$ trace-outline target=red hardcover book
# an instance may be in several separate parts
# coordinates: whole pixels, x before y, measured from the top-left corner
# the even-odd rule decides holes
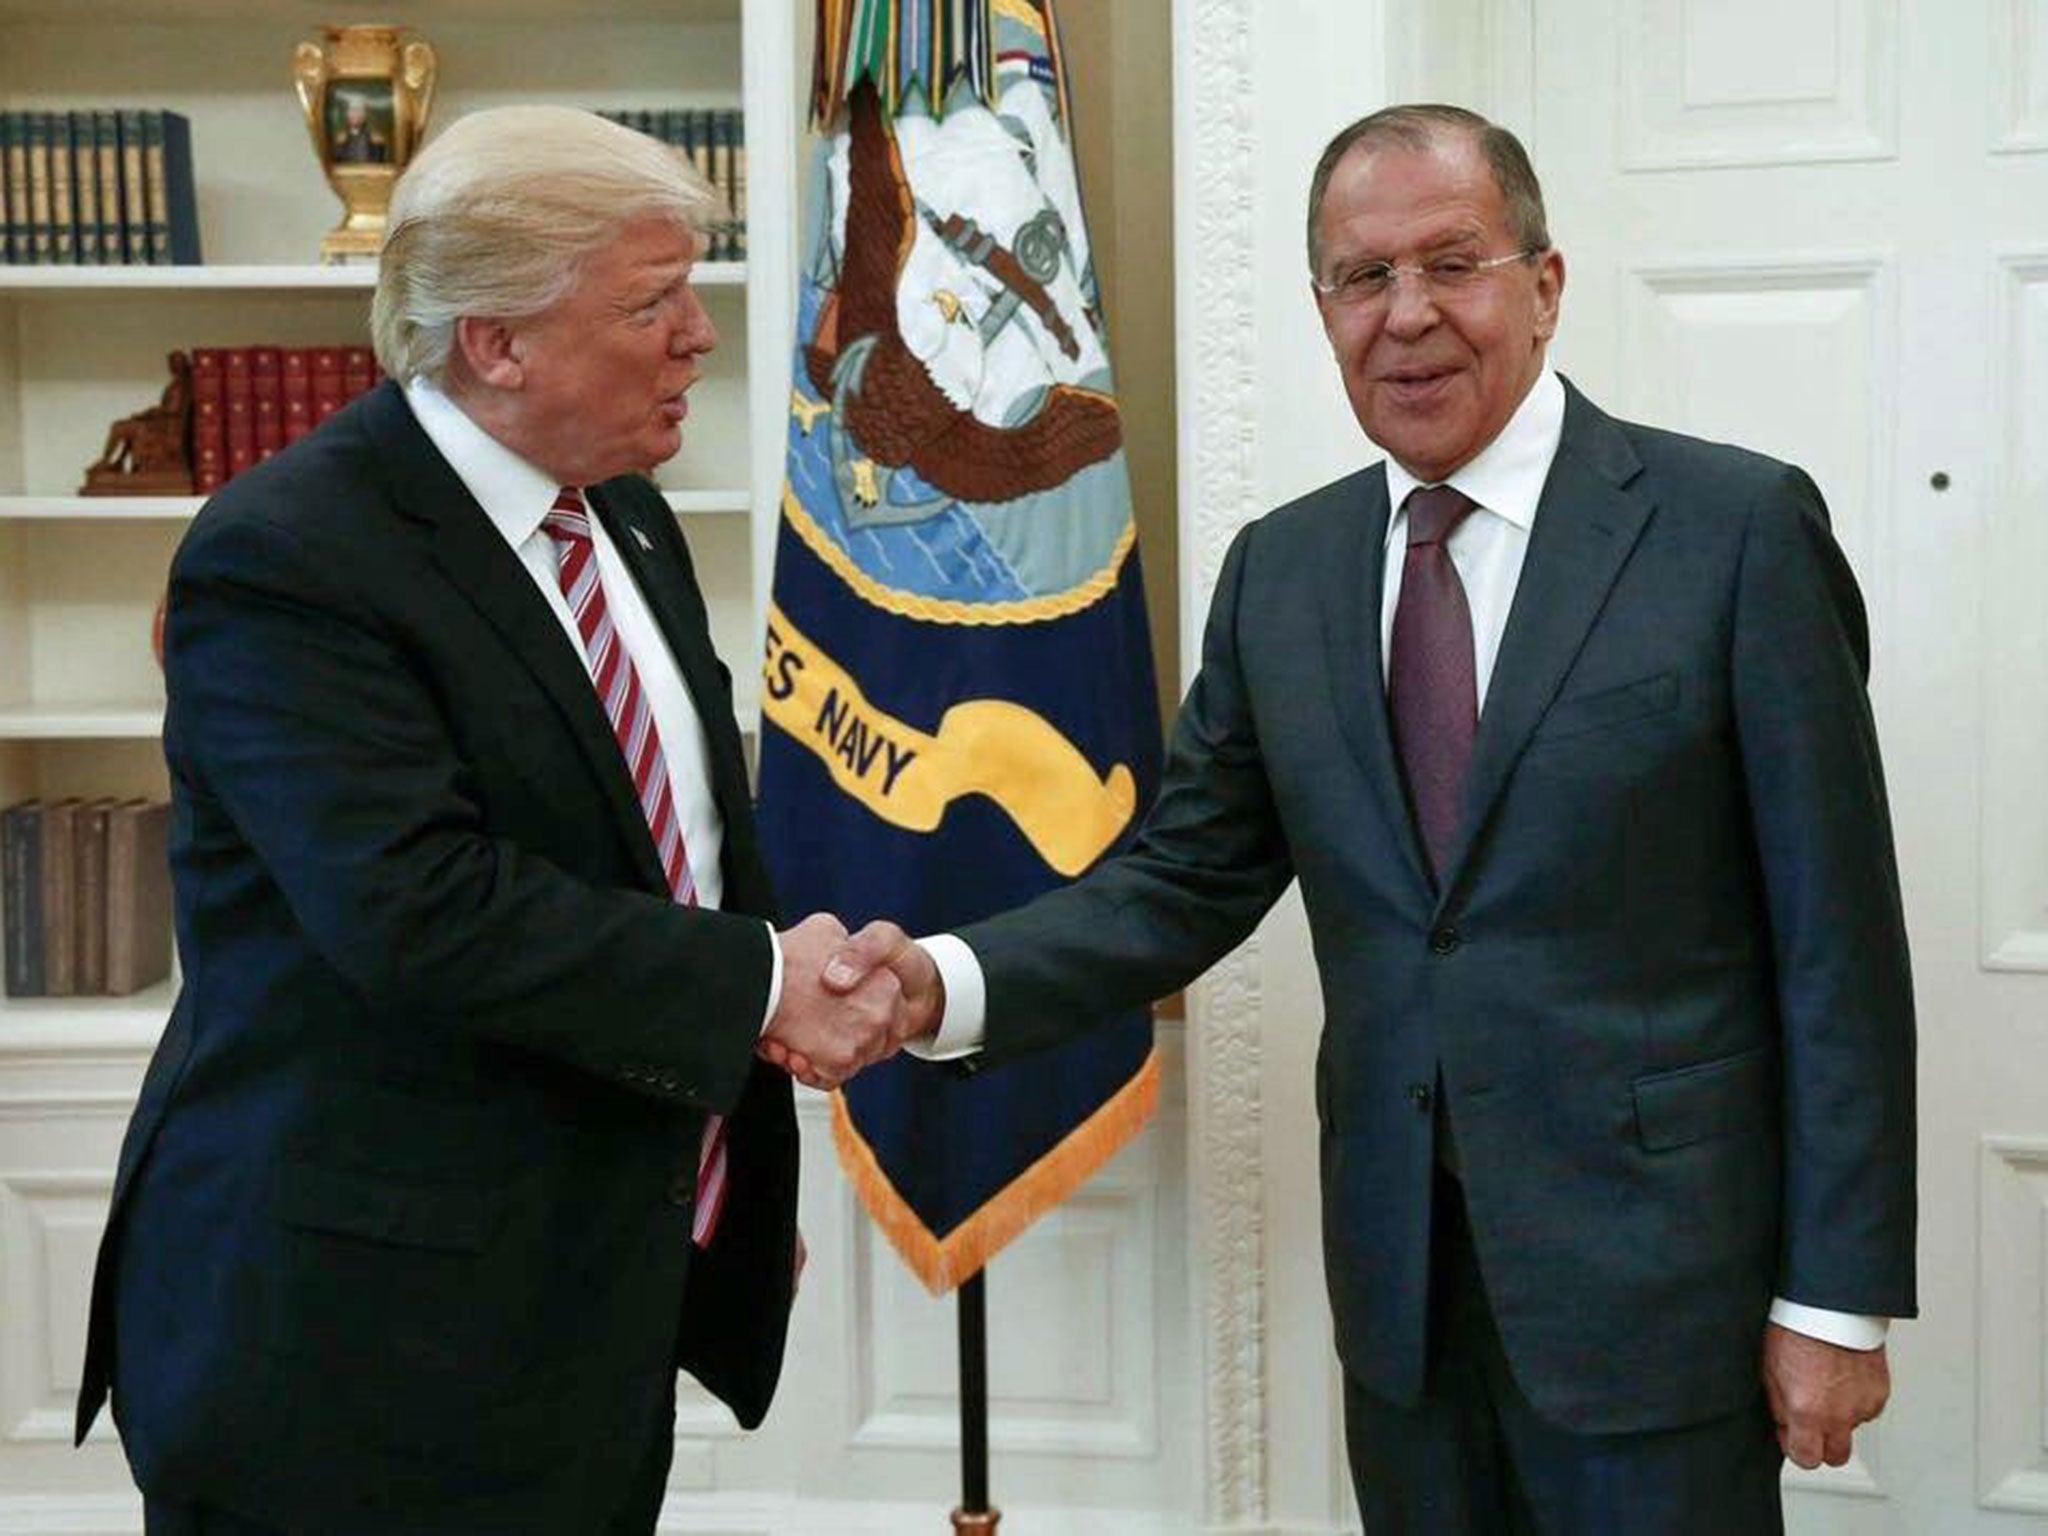
[[[311,352],[306,349],[286,349],[282,354],[282,430],[284,442],[288,445],[309,434],[314,425],[311,402]]]
[[[315,348],[311,360],[311,397],[313,421],[316,427],[344,405],[342,358],[340,348]]]
[[[218,348],[195,348],[192,352],[192,389],[195,402],[210,399],[219,404],[225,397],[225,351]]]
[[[225,408],[221,402],[196,402],[194,406],[193,441],[194,488],[198,494],[209,495],[225,483],[228,473]]]
[[[254,439],[258,462],[284,447],[283,424],[282,364],[281,349],[274,347],[252,348],[252,392],[254,412]]]
[[[232,394],[232,373],[230,373],[231,391],[225,407],[227,460],[227,473],[230,478],[253,466],[257,459],[253,397],[245,395],[239,398]]]
[[[207,495],[224,483],[227,476],[227,453],[225,407],[225,351],[217,348],[193,349],[192,387],[194,408],[193,421],[193,455],[196,491]]]
[[[238,399],[246,401],[253,397],[253,348],[238,347],[224,350],[225,397],[229,402]]]
[[[351,400],[370,390],[374,381],[375,358],[370,348],[363,346],[351,346],[342,349],[342,392],[344,401]]]

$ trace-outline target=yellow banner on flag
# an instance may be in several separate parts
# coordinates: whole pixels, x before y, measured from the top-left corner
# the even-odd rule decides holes
[[[985,795],[1003,809],[1050,868],[1072,878],[1098,860],[1130,822],[1136,805],[1135,780],[1127,765],[1117,764],[1101,779],[1081,751],[1039,714],[1004,700],[967,700],[947,709],[935,734],[922,733],[874,707],[848,672],[800,632],[777,606],[770,608],[764,664],[765,716],[822,760],[841,789],[893,825],[921,833],[936,830],[952,801],[969,794]]]

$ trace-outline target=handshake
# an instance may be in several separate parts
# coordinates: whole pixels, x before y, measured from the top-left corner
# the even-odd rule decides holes
[[[850,937],[840,920],[827,914],[815,914],[777,936],[782,951],[783,977],[779,1003],[757,1047],[757,1055],[812,1088],[835,1090],[863,1068],[895,1054],[906,1041],[933,1034],[942,1020],[945,1000],[943,982],[930,956],[895,924],[877,920]]]

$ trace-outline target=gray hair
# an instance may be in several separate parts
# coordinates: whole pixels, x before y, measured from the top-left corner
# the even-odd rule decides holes
[[[1337,166],[1349,151],[1362,144],[1372,148],[1393,147],[1420,153],[1436,147],[1448,135],[1464,135],[1476,145],[1503,199],[1510,234],[1524,251],[1546,252],[1551,245],[1540,184],[1524,147],[1512,132],[1465,108],[1444,104],[1427,103],[1390,106],[1356,120],[1333,137],[1322,153],[1312,176],[1307,212],[1307,251],[1311,274],[1320,276],[1319,219],[1327,188]]]
[[[466,316],[520,319],[544,312],[570,292],[584,260],[611,242],[626,224],[655,216],[702,233],[724,215],[721,199],[679,151],[586,111],[554,106],[511,106],[475,112],[448,126],[407,168],[395,188],[371,311],[371,332],[378,361],[392,378],[444,381],[457,321]]]

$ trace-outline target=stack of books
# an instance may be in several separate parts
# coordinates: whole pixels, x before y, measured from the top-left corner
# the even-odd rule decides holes
[[[163,980],[170,974],[172,913],[167,846],[169,806],[156,800],[73,799],[23,801],[0,812],[0,930],[4,930],[4,989],[10,997],[126,995]]]
[[[746,158],[743,113],[736,109],[604,110],[599,115],[681,150],[723,197],[731,214],[730,222],[714,232],[707,258],[713,260],[742,260],[746,254]]]
[[[182,114],[162,110],[0,111],[0,260],[16,265],[193,265],[201,260],[189,122]]]
[[[344,346],[295,349],[263,345],[229,348],[197,348],[192,352],[193,448],[194,489],[208,495],[234,476],[307,434],[351,400],[366,392],[384,377],[369,347]]]

